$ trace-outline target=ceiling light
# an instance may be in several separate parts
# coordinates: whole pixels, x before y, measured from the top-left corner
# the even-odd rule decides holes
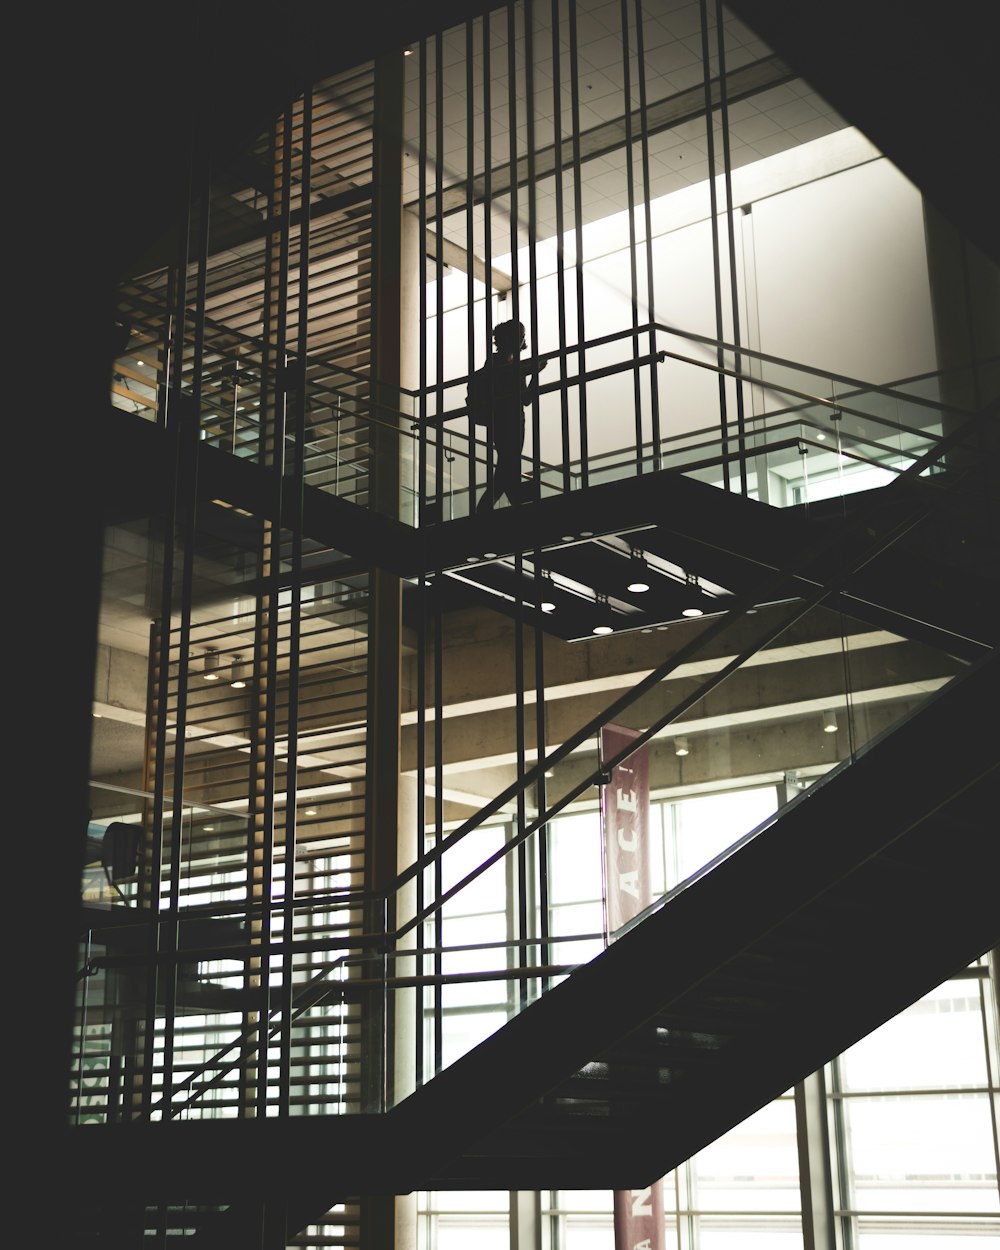
[[[598,594],[596,597],[596,605],[598,612],[598,619],[599,623],[593,627],[592,632],[596,635],[605,635],[613,632],[613,627],[610,621],[610,610],[608,604],[608,600],[606,595]]]
[[[697,575],[685,572],[684,576],[686,585],[689,591],[693,594],[701,594],[701,587]],[[691,618],[703,616],[703,611],[700,607],[691,606],[682,610],[682,615]]]
[[[204,663],[202,673],[203,678],[208,681],[213,681],[218,680],[219,675],[220,659],[218,652],[211,650],[206,650],[204,658]]]
[[[674,747],[676,756],[683,757],[689,755],[689,748],[688,739],[684,736],[676,736]]]
[[[831,711],[824,712],[823,723],[823,731],[826,733],[836,733],[838,730],[838,725],[835,713]]]
[[[241,656],[237,655],[233,657],[230,673],[230,683],[233,688],[240,689],[247,687],[247,681],[248,665],[244,663]]]
[[[307,816],[315,816],[317,813],[317,809],[313,807],[304,809],[304,814]]]
[[[631,593],[645,593],[651,588],[648,579],[648,569],[642,553],[637,549],[632,549],[630,556],[627,589]]]

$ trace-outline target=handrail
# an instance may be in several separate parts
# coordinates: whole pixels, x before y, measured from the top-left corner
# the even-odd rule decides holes
[[[562,364],[571,356],[581,356],[602,346],[625,339],[636,340],[644,335],[660,333],[682,338],[717,350],[721,348],[735,355],[817,376],[865,392],[871,392],[931,409],[965,417],[970,416],[970,410],[900,391],[897,386],[872,383],[830,370],[822,369],[721,339],[717,339],[659,321],[652,321],[587,340],[577,345],[563,345],[552,351],[536,354],[534,359],[546,362],[557,360]],[[288,353],[306,369],[313,363],[335,370],[375,389],[382,385],[377,377],[354,370],[321,353],[302,356],[293,350]],[[426,387],[410,388],[394,382],[389,388],[416,400],[439,391],[468,384],[471,374],[459,378],[438,382]],[[243,343],[262,354],[275,348],[262,338],[249,335],[210,318],[204,318],[207,326]],[[563,381],[587,381],[604,375],[600,371],[588,372],[541,386],[538,393],[558,389]],[[768,385],[761,380],[734,371],[730,375],[767,389]],[[376,401],[364,401],[404,417],[408,415]],[[689,363],[716,370],[717,364],[690,359]],[[448,419],[469,413],[466,407],[450,411]],[[634,368],[638,358],[624,363],[620,369]],[[926,374],[910,379],[930,378],[937,375]],[[1000,358],[988,357],[986,364]],[[811,402],[822,402],[819,397],[813,397]]]
[[[836,591],[841,582],[900,539],[944,495],[932,488],[904,518],[891,525],[860,555],[843,560],[800,601],[796,611],[705,679],[698,688],[570,789],[568,793],[518,830],[516,835],[433,902],[399,926],[372,939],[371,955],[395,958],[407,953],[394,951],[394,945],[500,859],[504,858],[587,789],[601,782],[617,767],[788,627]],[[753,595],[733,599],[731,609],[598,714],[446,837],[396,876],[385,891],[373,896],[387,908],[391,899],[460,841],[541,779],[544,773],[569,756],[636,701],[776,589],[788,583],[822,554],[836,552],[841,538],[833,534],[790,565],[773,571]],[[902,394],[889,387],[868,386],[853,379],[837,378],[842,382],[938,410],[959,413],[969,419],[958,429],[943,436],[912,462],[856,516],[858,525],[882,509],[904,483],[911,482],[967,436],[971,427],[994,417],[992,405],[969,418],[967,411]],[[293,994],[285,1020],[294,1020],[334,991],[328,979],[358,956],[344,953],[323,968]],[[544,358],[563,357],[596,345],[657,330],[776,363],[779,359],[650,322],[650,326],[606,336],[580,348],[565,348]],[[258,1024],[240,1034],[155,1105],[156,1110],[237,1047],[259,1035],[266,1025]],[[543,394],[565,385],[621,372],[652,362],[653,354],[560,379],[539,389]],[[725,367],[666,352],[674,358],[762,386],[769,385]],[[841,401],[830,401],[788,388],[777,388],[807,401],[851,412]],[[230,1065],[171,1114],[185,1110],[204,1089],[213,1088],[234,1065]],[[796,365],[789,366],[827,378],[837,376]],[[446,420],[468,413],[468,408],[447,413]],[[320,905],[317,899],[303,900],[310,907]],[[379,419],[355,414],[380,426]],[[865,420],[880,420],[864,412]],[[274,1037],[281,1023],[267,1035]]]
[[[922,406],[968,418],[976,416],[967,409],[930,400],[899,391],[896,386],[871,383],[832,371],[802,364],[746,347],[687,331],[663,323],[655,322],[650,324],[656,330],[687,339],[715,348],[722,348],[741,356],[749,356],[757,360],[811,374],[853,387],[860,391],[869,391]],[[935,374],[924,374],[910,380],[938,376]],[[989,357],[984,363],[1000,359],[1000,357]],[[759,380],[748,378],[747,380],[760,384]],[[715,367],[709,363],[708,368]]]
[[[967,409],[904,391],[897,385],[867,383],[850,376],[804,364],[652,320],[640,326],[615,331],[575,345],[563,345],[553,351],[535,354],[539,363],[560,362],[560,376],[537,387],[541,397],[669,359],[724,376],[783,400],[786,407],[751,417],[755,440],[765,432],[761,427],[797,410],[789,399],[828,410],[835,417],[847,415],[897,433],[926,439],[928,432],[852,405],[853,394],[875,395],[942,414],[969,415]],[[305,369],[314,365],[345,374],[377,391],[380,387],[379,380],[344,366],[324,354],[303,358],[292,352],[302,367],[306,388],[347,402],[349,416],[361,425],[421,444],[424,429],[441,429],[470,415],[468,405],[420,416],[374,399],[362,398],[325,383],[312,384],[305,380]],[[756,362],[793,371],[849,388],[852,392],[833,398],[759,376],[716,359],[709,361],[666,348],[596,368],[565,374],[566,362],[575,356],[581,361],[600,347],[627,341],[637,343],[644,335],[654,342],[659,334],[678,338],[713,349],[714,353],[730,352],[738,362]],[[449,428],[447,454],[473,460],[478,446],[488,446],[488,442],[461,428]],[[586,470],[582,465],[553,464],[536,456],[530,462],[540,478],[563,474],[565,490]],[[393,385],[392,389],[417,401],[467,384],[472,374],[414,389]],[[677,440],[667,438],[656,447],[647,441],[636,446],[634,456],[640,461],[650,454],[659,460]],[[231,330],[210,319],[209,326],[262,352],[268,349],[262,340]],[[611,465],[624,452],[620,450],[588,458],[587,468],[598,472],[602,462]],[[314,440],[330,424],[323,419],[310,432]],[[745,426],[731,435],[742,442],[749,432]],[[434,495],[446,494],[448,488],[439,487]],[[682,436],[689,441],[693,431]],[[692,471],[688,464],[681,471]]]
[[[771,573],[752,596],[735,597],[729,610],[620,697],[536,764],[433,848],[400,873],[386,890],[390,894],[398,891],[425,870],[464,837],[537,782],[546,771],[562,761],[671,672],[686,662],[709,641],[722,633],[736,619],[780,589],[823,554],[838,551],[843,538],[838,534],[830,534],[792,563]],[[889,506],[887,501],[966,437],[970,428],[993,418],[989,407],[946,436],[908,466],[855,516],[853,523],[860,528]],[[945,496],[944,488],[931,487],[912,516],[900,521],[871,543],[862,556],[855,555],[838,565],[834,576],[825,578],[808,597],[808,610],[837,589],[837,584],[893,544],[926,513],[930,504]],[[614,760],[595,772],[581,791],[594,783],[594,779],[623,761],[723,678],[714,673],[666,719],[626,746]],[[761,649],[764,641],[736,659],[741,663]],[[543,824],[556,812],[552,810],[534,823],[533,827]],[[736,660],[719,672],[727,674]],[[951,482],[948,493],[957,488],[957,481]],[[466,880],[472,879],[483,869],[476,869]],[[788,627],[784,620],[781,631]]]
[[[897,542],[942,499],[952,495],[964,473],[946,489],[932,484],[915,506],[880,533],[862,552],[840,560],[832,573],[815,583],[812,591],[800,599],[796,608],[702,681],[696,689],[576,783],[566,793],[518,830],[512,838],[426,907],[387,933],[371,952],[393,960],[427,952],[396,949],[397,943],[487,870],[522,845],[533,834],[589,788],[606,781],[611,772],[793,624],[836,591],[844,580]],[[732,608],[612,703],[424,855],[399,873],[382,895],[387,916],[389,900],[458,843],[608,724],[673,670],[677,669],[750,609],[826,553],[837,552],[841,544],[841,535],[832,535],[783,568],[771,572],[754,594],[735,599]],[[971,429],[994,419],[993,405],[978,413],[959,429],[948,434],[908,466],[855,516],[855,525],[862,528],[889,506],[904,485],[913,481],[945,453],[966,440]],[[335,970],[356,958],[345,954],[318,973],[296,997],[301,999],[291,1019],[323,1000],[333,987],[316,990]],[[241,1035],[177,1087],[181,1090],[234,1048],[258,1034],[259,1025]],[[202,1089],[213,1088],[234,1065],[229,1065]],[[530,975],[538,977],[546,970],[532,965]],[[524,944],[540,943],[542,939],[523,939]],[[178,1110],[189,1106],[200,1090]]]

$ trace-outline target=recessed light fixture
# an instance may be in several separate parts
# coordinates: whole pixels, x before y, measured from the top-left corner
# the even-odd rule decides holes
[[[683,608],[682,615],[689,618],[695,618],[703,615],[703,610],[696,607]]]
[[[599,623],[593,627],[592,632],[596,635],[605,635],[613,632],[613,628],[610,622],[611,616],[607,596],[599,593],[596,597],[596,606]]]
[[[648,571],[646,563],[640,551],[633,549],[630,558],[630,567],[628,576],[627,589],[630,593],[644,593],[649,591],[650,587],[648,580]]]
[[[546,613],[550,613],[554,611],[556,606],[555,603],[549,600],[543,600],[539,605],[542,612]]]

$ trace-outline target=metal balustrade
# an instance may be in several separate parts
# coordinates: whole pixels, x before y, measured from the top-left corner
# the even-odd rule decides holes
[[[101,1066],[116,1031],[156,1019],[146,1011],[162,980],[177,1011],[192,1013],[189,1045],[181,1038],[168,1081],[156,1066],[142,1077],[154,1083],[151,1117],[233,1115],[247,1066],[267,1085],[269,1114],[334,1114],[385,1110],[448,1063],[441,1045],[441,987],[493,985],[492,1009],[497,1027],[588,958],[585,951],[614,934],[555,932],[538,900],[522,907],[519,932],[488,942],[441,942],[455,905],[472,895],[490,871],[518,863],[522,894],[540,870],[546,826],[575,801],[606,783],[611,770],[647,743],[712,728],[712,693],[727,682],[747,724],[767,724],[770,698],[752,675],[762,664],[789,658],[815,638],[832,639],[857,665],[838,692],[801,690],[820,709],[834,700],[846,723],[838,757],[841,768],[970,666],[963,651],[914,646],[904,635],[890,641],[891,680],[878,655],[867,653],[864,627],[829,605],[855,572],[888,556],[900,538],[934,528],[937,507],[971,484],[982,490],[994,467],[979,456],[979,438],[996,420],[991,410],[959,429],[908,451],[891,488],[874,493],[853,525],[848,545],[840,531],[766,580],[556,747],[548,751],[470,818],[415,859],[383,895],[336,888],[250,905],[243,899],[201,903],[196,892],[178,909],[167,908],[122,926],[116,899],[87,935],[81,957],[81,1004],[76,1101],[78,1117],[111,1115],[121,1073]],[[394,1038],[395,1071],[388,1070],[388,1052],[374,1057],[382,1072],[378,1090],[362,1089],[358,1060],[363,1019],[409,1023],[409,1035]],[[602,726],[637,718],[637,737],[613,759],[599,759],[595,744]],[[92,978],[114,976],[127,988],[92,1011]],[[947,456],[967,452],[966,468],[940,486],[932,473]],[[280,1029],[292,1029],[292,1067],[284,1069],[269,1045]],[[476,852],[471,870],[460,861],[474,834],[493,828],[494,846]],[[248,932],[269,931],[270,968],[258,969]],[[730,846],[694,872],[701,876],[763,828],[736,831]],[[796,574],[811,591],[776,604],[774,592]],[[164,963],[158,935],[168,927],[182,936],[188,925],[191,941],[175,940]],[[660,908],[692,879],[664,883]],[[391,1035],[380,1024],[374,1035],[383,1046]],[[130,974],[138,975],[138,997],[127,989]],[[516,821],[503,817],[513,802],[519,807]],[[258,990],[262,976],[272,981],[268,996]],[[900,667],[913,676],[895,689]],[[93,954],[100,938],[106,953]]]

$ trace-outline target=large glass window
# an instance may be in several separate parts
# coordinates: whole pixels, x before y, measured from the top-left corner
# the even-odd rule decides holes
[[[940,986],[837,1058],[827,1069],[832,1187],[842,1250],[943,1250],[1000,1247],[1000,1191],[997,1178],[998,1022],[994,988],[986,959]],[[792,1091],[787,1091],[663,1178],[666,1246],[680,1250],[797,1250],[804,1246],[797,1115]],[[776,787],[768,785],[739,790],[658,798],[651,805],[651,832],[658,845],[654,858],[667,888],[696,870],[776,809]],[[599,933],[603,918],[599,811],[591,807],[553,819],[548,829],[549,915],[555,960],[579,961],[585,944],[566,940],[575,935]],[[526,1244],[506,1193],[420,1195],[420,1250],[451,1250],[452,1246],[503,1247]],[[565,1190],[540,1193],[542,1250],[609,1250],[613,1245],[613,1192]],[[502,921],[496,898],[483,884],[483,921],[467,913],[461,921],[469,941],[482,940]],[[455,1023],[465,1014],[456,1002]],[[499,998],[491,1010],[503,1012]]]
[[[997,1169],[997,1017],[994,990],[985,961],[943,984],[840,1056],[830,1067],[831,1116],[838,1148],[841,1221],[846,1244],[861,1250],[879,1250],[912,1244],[915,1237],[936,1249],[955,1245],[1000,1246],[1000,1192]]]

